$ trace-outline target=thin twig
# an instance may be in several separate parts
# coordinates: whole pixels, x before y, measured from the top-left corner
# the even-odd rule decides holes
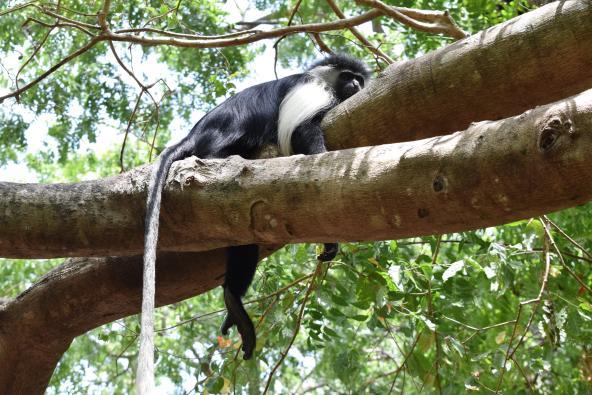
[[[302,2],[302,0],[298,0],[291,12],[287,23],[287,26],[291,26],[293,19],[298,11],[300,6]]]
[[[511,359],[514,363],[523,377],[531,394],[536,394],[536,393],[532,387],[532,386],[528,377],[519,362],[515,357],[516,356],[512,356]]]
[[[434,337],[435,341],[436,351],[436,356],[434,365],[435,371],[435,380],[436,386],[440,395],[442,394],[441,379],[439,371],[441,354],[441,347],[437,328],[435,328],[433,332]],[[431,285],[431,276],[427,280],[427,301],[428,315],[431,321],[435,324]],[[433,254],[431,267],[434,268],[436,264],[437,258],[439,254],[441,243],[442,235],[437,235],[436,245]]]
[[[477,334],[484,331],[495,328],[507,325],[516,323],[516,320],[512,320],[499,323],[483,327],[478,328],[464,323],[447,316],[443,315],[442,314],[442,318],[446,319],[464,327],[475,332],[461,342],[463,345],[471,339]]]
[[[315,271],[312,276],[309,283],[308,288],[304,296],[298,317],[297,318],[294,329],[293,334],[287,347],[280,354],[280,358],[275,365],[270,373],[264,389],[263,394],[264,395],[268,392],[270,386],[274,375],[277,370],[281,365],[287,355],[295,340],[299,332],[305,308],[310,295],[315,287],[314,288],[315,279],[321,274],[323,262],[319,262],[316,267]]]
[[[138,95],[134,108],[128,120],[123,141],[120,152],[120,159],[119,157],[120,165],[120,171],[121,173],[125,172],[125,169],[123,161],[124,159],[124,153],[128,136],[131,128],[131,125],[141,102],[141,99],[145,91],[143,88]]]
[[[391,17],[401,23],[416,30],[434,34],[442,34],[459,40],[468,36],[468,34],[458,27],[447,11],[429,11],[399,7],[392,7],[378,0],[354,0],[358,4],[369,6]]]
[[[326,44],[319,33],[312,33],[311,36],[312,36],[314,41],[318,46],[321,52],[326,52],[324,53],[332,54],[333,52],[330,47]]]
[[[47,23],[40,20],[32,17],[28,17],[26,21],[23,24],[23,26],[27,25],[30,22],[34,22],[38,24],[47,28],[60,28],[65,27],[74,28],[81,31],[91,37],[94,37],[94,34],[80,25],[67,22],[60,22],[52,24]]]
[[[390,376],[394,374],[393,382],[395,382],[399,374],[403,369],[406,365],[408,360],[413,352],[417,344],[422,333],[420,330],[415,337],[407,353],[406,352],[402,363],[395,369],[378,375],[369,380],[364,383],[364,388],[366,388],[370,385],[378,380],[378,379],[383,378]],[[359,392],[364,392],[361,388]]]
[[[3,16],[20,10],[26,8],[33,6],[39,1],[37,0],[33,0],[35,1],[29,1],[29,2],[14,6],[14,7],[6,9],[7,10],[0,11],[0,16]]]
[[[196,40],[194,39],[207,40],[215,40],[226,39],[248,35],[258,34],[262,32],[262,30],[246,30],[229,33],[221,35],[199,35],[188,33],[183,33],[171,32],[164,30],[152,28],[134,28],[120,29],[113,32],[117,34],[130,33],[151,33],[158,34],[163,36],[167,36],[179,38],[189,39]]]
[[[112,32],[105,33],[101,36],[101,40],[110,40],[123,42],[127,42],[150,46],[159,45],[167,45],[179,47],[196,48],[209,48],[234,46],[252,43],[266,39],[276,38],[291,34],[302,33],[315,33],[342,29],[362,24],[371,20],[381,15],[380,11],[373,10],[354,17],[341,20],[322,23],[315,23],[289,26],[275,29],[268,31],[262,31],[242,37],[234,37],[209,40],[201,39],[200,36],[196,36],[192,39],[183,39],[171,37],[145,37],[128,34],[120,34]]]
[[[592,254],[590,254],[587,250],[571,237],[567,234],[557,225],[546,216],[544,216],[545,220],[556,230],[565,238],[577,248],[585,254],[588,258],[592,259]]]
[[[286,291],[292,287],[312,277],[315,273],[312,273],[301,277],[295,280],[281,288],[271,293],[255,299],[252,299],[246,302],[243,302],[243,305],[247,305],[260,302],[267,299],[274,297]],[[193,321],[197,321],[205,317],[219,314],[224,313],[227,309],[222,309],[196,316],[195,316],[177,323],[171,326],[156,330],[155,332],[162,332],[167,331],[186,324]]]
[[[99,36],[97,36],[92,39],[84,46],[75,51],[64,58],[57,63],[32,81],[20,88],[3,96],[0,96],[0,103],[2,103],[5,99],[18,96],[38,83],[46,78],[67,63],[86,52],[99,42],[102,38]]]
[[[98,14],[97,18],[102,31],[107,32],[109,31],[109,27],[107,21],[107,15],[108,17],[111,1],[112,0],[103,0],[103,4],[101,9],[99,13]]]
[[[394,60],[385,53],[371,43],[356,27],[353,26],[348,28],[354,36],[362,43],[364,47],[374,54],[376,57],[381,59],[388,64],[394,63]],[[334,0],[326,0],[328,4],[335,14],[341,19],[346,19],[345,14],[341,10]]]
[[[49,36],[53,30],[56,26],[54,22],[54,25],[50,25],[48,30],[45,33],[42,39],[38,42],[30,56],[23,63],[19,68],[16,74],[15,78],[15,82],[16,90],[19,91],[19,82],[18,84],[20,74],[33,58],[37,55],[41,48],[46,42]],[[18,103],[19,101],[19,94],[15,98]],[[27,21],[22,25],[26,25]]]
[[[504,362],[501,368],[500,374],[495,391],[496,395],[500,390],[504,375],[506,371],[506,363],[510,360],[521,345],[524,340],[540,304],[542,296],[546,289],[548,282],[551,261],[549,251],[549,245],[550,245],[548,237],[545,237],[544,242],[543,258],[545,265],[541,286],[537,297],[520,303],[518,308],[518,312],[515,321],[510,339],[507,348]],[[524,331],[515,347],[512,347],[513,340],[515,339],[517,333],[517,329],[524,306],[531,304],[534,305],[530,316]],[[548,234],[548,225],[542,218],[540,221],[545,229],[545,233]]]
[[[564,268],[580,285],[580,286],[588,291],[592,296],[592,289],[581,279],[577,275],[566,263],[561,252],[556,244],[552,235],[548,228],[549,227],[544,227],[545,233],[551,245],[557,254],[560,262]],[[544,215],[542,220],[545,224],[549,225],[548,217],[547,219]]]

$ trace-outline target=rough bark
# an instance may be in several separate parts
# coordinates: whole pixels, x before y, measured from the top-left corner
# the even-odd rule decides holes
[[[413,236],[460,231],[496,225],[569,207],[588,201],[592,196],[592,185],[580,181],[589,178],[592,160],[591,91],[504,120],[476,123],[464,132],[418,141],[332,152],[311,156],[298,156],[250,161],[235,156],[226,160],[203,160],[191,158],[177,163],[171,171],[163,199],[159,249],[172,251],[199,251],[241,244],[273,244],[394,239]],[[3,211],[11,213],[2,217],[0,254],[13,257],[31,257],[139,254],[142,249],[142,222],[147,168],[142,168],[117,177],[79,184],[39,185],[1,184]]]
[[[382,73],[372,85],[328,114],[323,122],[332,150],[412,140],[446,134],[467,128],[470,122],[499,119],[518,114],[534,107],[574,95],[592,87],[592,1],[575,0],[556,2],[480,32],[416,59],[393,64]]]
[[[141,299],[142,257],[120,257],[71,259],[50,272],[14,300],[4,300],[0,307],[0,386],[2,393],[19,394],[43,394],[56,364],[75,337],[93,328],[140,311]],[[157,262],[157,276],[156,305],[160,306],[175,303],[210,290],[222,283],[225,270],[223,263],[227,252],[223,249],[196,253],[160,253]],[[275,250],[274,246],[262,247],[261,256],[266,257]]]

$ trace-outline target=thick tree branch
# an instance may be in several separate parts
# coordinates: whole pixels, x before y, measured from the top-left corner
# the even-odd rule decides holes
[[[496,225],[546,213],[586,202],[592,197],[592,186],[579,180],[590,178],[592,158],[592,91],[500,121],[478,123],[461,133],[413,142],[310,155],[250,161],[235,156],[225,160],[203,160],[192,158],[178,163],[171,172],[163,200],[159,248],[172,251],[197,251],[241,244],[270,244],[394,239],[413,236],[460,231]],[[65,256],[132,255],[142,252],[143,216],[148,167],[143,167],[119,176],[91,182],[47,185],[0,183],[0,255],[20,258]]]
[[[43,394],[56,364],[75,337],[101,325],[140,312],[141,300],[142,256],[131,257],[120,257],[71,259],[50,272],[14,300],[1,300],[0,307],[0,367],[0,386],[4,393],[27,394]],[[157,274],[156,306],[172,304],[208,291],[222,283],[225,269],[226,250],[215,250],[198,253],[160,253],[157,262]],[[263,246],[261,252],[263,258],[276,250],[275,246]]]
[[[518,114],[536,106],[571,96],[592,87],[592,1],[562,1],[553,3],[478,33],[465,39],[416,59],[391,65],[369,87],[328,114],[324,122],[331,150],[419,139],[465,129],[473,121],[499,119]]]

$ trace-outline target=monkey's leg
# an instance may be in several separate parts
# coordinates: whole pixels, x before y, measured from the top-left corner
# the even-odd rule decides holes
[[[339,246],[337,243],[325,243],[323,252],[317,256],[317,260],[324,262],[330,261],[334,259],[338,252]]]
[[[254,276],[259,256],[259,250],[257,245],[248,245],[244,246],[229,247],[228,251],[228,256],[224,288],[224,300],[228,313],[222,325],[221,330],[225,336],[232,326],[236,325],[243,343],[242,347],[244,354],[244,359],[250,359],[255,348],[256,342],[256,335],[254,326],[243,305],[241,299],[245,294]]]

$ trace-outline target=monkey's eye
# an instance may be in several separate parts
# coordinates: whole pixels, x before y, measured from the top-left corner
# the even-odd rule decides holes
[[[355,75],[354,74],[350,72],[344,71],[339,74],[339,78],[340,80],[345,82],[348,81],[355,79]]]
[[[363,78],[358,76],[357,75],[356,79],[358,82],[361,88],[364,88],[364,84],[365,82]]]

